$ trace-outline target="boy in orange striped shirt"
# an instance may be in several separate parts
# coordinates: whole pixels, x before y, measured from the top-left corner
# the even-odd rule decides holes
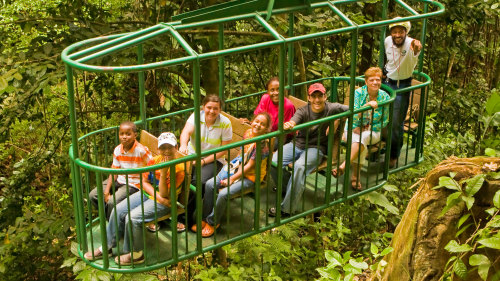
[[[152,159],[152,155],[146,146],[141,144],[136,140],[137,134],[137,126],[132,122],[126,121],[120,124],[119,135],[120,144],[114,149],[113,156],[113,162],[111,167],[115,169],[128,169],[141,167],[145,166]],[[103,190],[104,200],[107,220],[116,203],[117,204],[127,197],[127,188],[129,196],[138,191],[140,187],[140,174],[124,174],[120,175],[110,175]],[[90,200],[97,210],[98,205],[97,187],[89,193]]]

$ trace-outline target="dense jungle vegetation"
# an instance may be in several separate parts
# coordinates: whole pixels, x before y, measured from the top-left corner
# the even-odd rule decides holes
[[[312,280],[321,278],[328,256],[342,255],[343,266],[353,257],[355,261],[343,270],[342,275],[351,278],[365,269],[377,267],[381,257],[388,252],[392,235],[414,191],[414,184],[437,163],[451,155],[462,157],[499,154],[500,134],[486,102],[500,99],[500,7],[497,0],[441,0],[447,9],[444,15],[429,21],[424,70],[433,80],[430,91],[425,142],[425,162],[418,166],[391,176],[390,183],[374,195],[363,197],[324,212],[316,224],[310,218],[302,219],[270,232],[224,247],[228,259],[220,261],[207,254],[155,272],[133,275],[108,274],[88,267],[74,255],[75,237],[68,149],[70,144],[65,69],[60,57],[62,50],[73,43],[98,36],[137,30],[161,22],[170,22],[170,16],[225,1],[207,0],[147,0],[141,1],[103,0],[1,0],[0,8],[0,280],[196,280]],[[115,125],[125,117],[138,120],[137,82],[124,75],[99,75],[80,73],[77,80],[79,125],[84,132]],[[296,81],[327,76],[349,75],[349,34],[304,43],[295,51],[305,67],[293,74]],[[190,72],[178,68],[167,75],[147,74],[146,84],[149,117],[184,108],[189,99]],[[257,52],[251,56],[242,56],[232,62],[229,75],[235,95],[264,89],[263,83],[269,76],[277,74],[277,54]],[[378,31],[361,33],[359,37],[359,74],[369,66],[378,64]],[[349,8],[349,15],[361,22],[375,18],[377,1],[369,1]],[[313,17],[324,26],[306,26],[306,31],[335,24],[324,14],[303,15],[297,20],[305,23]],[[210,64],[202,72],[202,85],[207,93],[216,91],[217,82],[211,81]],[[209,49],[214,45],[212,33],[197,38],[200,48]],[[165,51],[154,47],[146,59],[159,60]],[[235,44],[252,42],[253,35],[234,37]],[[250,34],[247,26],[233,26],[241,35]],[[286,31],[287,20],[278,17],[275,24]],[[419,38],[420,23],[415,23],[411,36]],[[240,76],[255,77],[256,81],[238,80]],[[392,9],[391,16],[398,12]]]

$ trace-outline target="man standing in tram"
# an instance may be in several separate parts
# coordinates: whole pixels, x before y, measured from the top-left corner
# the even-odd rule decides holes
[[[322,162],[323,158],[327,153],[328,139],[327,130],[329,127],[329,122],[325,122],[320,124],[316,124],[303,130],[299,130],[294,142],[287,143],[283,148],[283,167],[294,162],[292,176],[288,181],[286,188],[286,193],[281,204],[281,216],[288,216],[298,210],[305,187],[305,178],[310,173]],[[326,88],[320,83],[313,83],[308,90],[308,104],[298,109],[290,121],[284,123],[283,128],[287,130],[293,129],[296,125],[301,124],[344,112],[348,110],[348,106],[337,103],[327,102]],[[269,208],[269,216],[275,217],[277,212],[275,207]],[[277,162],[278,154],[274,152],[273,162]],[[334,124],[334,133],[340,121],[336,120]]]
[[[418,59],[422,46],[420,41],[406,36],[410,30],[411,26],[410,21],[394,23],[389,25],[390,36],[386,37],[384,44],[386,57],[387,61],[384,68],[384,73],[386,76],[384,83],[395,90],[410,87],[412,79],[412,74],[418,62]],[[400,154],[403,141],[404,121],[407,114],[411,91],[398,93],[394,102],[393,114],[391,152],[390,155],[390,167],[394,167]],[[400,16],[393,19],[401,18]]]

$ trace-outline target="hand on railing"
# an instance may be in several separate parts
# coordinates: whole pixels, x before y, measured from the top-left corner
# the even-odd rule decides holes
[[[377,101],[370,101],[368,102],[364,105],[368,105],[370,106],[374,109],[378,108],[378,104]]]
[[[293,129],[296,124],[294,121],[290,121],[285,123],[284,124],[283,126],[284,130],[288,130]]]

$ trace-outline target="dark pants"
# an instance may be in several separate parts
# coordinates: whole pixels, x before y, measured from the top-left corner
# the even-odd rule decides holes
[[[115,181],[111,187],[110,193],[115,195],[110,198],[107,203],[104,203],[105,211],[106,215],[106,219],[109,220],[110,215],[115,206],[114,201],[115,199],[117,204],[119,203],[127,197],[127,187],[128,189],[128,194],[131,195],[138,191],[137,187],[130,186],[124,185],[126,184],[121,184]],[[97,188],[94,188],[89,194],[90,201],[97,211],[98,208],[98,203]],[[104,180],[102,184],[104,190],[107,184],[108,180]],[[114,193],[113,192],[113,185],[114,187]]]
[[[223,165],[219,161],[215,161],[206,165],[201,168],[201,179],[202,197],[203,199],[205,189],[205,185],[206,181],[216,176],[221,169]],[[186,210],[185,216],[181,215],[178,220],[180,222],[185,223],[186,218],[187,216],[187,221],[188,227],[196,223],[195,217],[196,203],[196,193],[191,190],[190,189],[187,207],[187,212]],[[193,166],[192,171],[192,176],[191,183],[193,186],[197,186],[196,181],[196,168],[197,167]],[[213,172],[215,167],[215,173]]]
[[[404,122],[408,110],[411,91],[402,93],[398,93],[394,102],[393,112],[393,116],[391,146],[390,159],[397,159],[401,152],[401,148],[403,144]],[[411,85],[411,78],[403,80],[399,80],[399,87],[397,81],[391,80],[387,80],[383,82],[390,87],[395,90],[412,86]]]

